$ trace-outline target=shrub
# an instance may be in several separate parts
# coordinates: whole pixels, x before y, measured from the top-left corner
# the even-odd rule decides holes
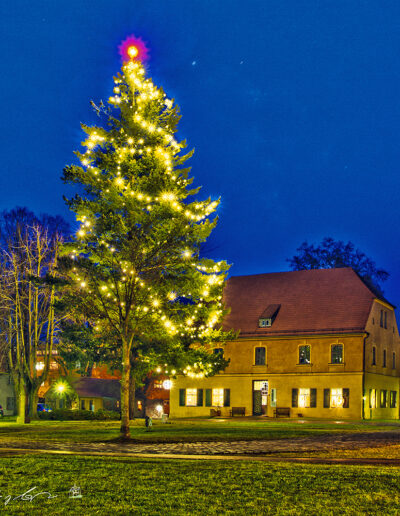
[[[121,418],[119,412],[100,409],[96,411],[84,410],[56,409],[50,412],[39,412],[38,415],[40,419],[45,420],[58,420],[62,421],[73,420],[117,420]]]

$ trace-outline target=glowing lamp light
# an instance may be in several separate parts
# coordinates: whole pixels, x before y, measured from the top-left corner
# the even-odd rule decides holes
[[[65,386],[65,385],[61,383],[59,384],[58,384],[56,388],[57,392],[61,394],[62,393],[64,392],[66,387]]]
[[[129,35],[119,46],[119,52],[121,56],[123,62],[136,61],[145,62],[148,58],[148,50],[145,44],[142,39],[137,37],[133,35]]]
[[[163,407],[160,405],[158,405],[155,407],[157,412],[160,414],[163,412]]]
[[[171,388],[171,384],[172,386],[171,380],[164,380],[163,383],[163,388],[166,390],[170,390]]]

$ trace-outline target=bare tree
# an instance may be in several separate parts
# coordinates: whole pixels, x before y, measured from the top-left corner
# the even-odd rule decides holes
[[[57,292],[57,274],[56,270],[60,243],[62,239],[61,232],[51,222],[55,220],[50,217],[39,219],[32,213],[22,207],[3,214],[1,227],[0,274],[0,334],[2,351],[7,358],[8,366],[14,382],[17,401],[19,423],[25,423],[27,412],[31,418],[37,417],[36,411],[39,387],[47,380],[59,330],[60,319],[55,313],[54,308]]]

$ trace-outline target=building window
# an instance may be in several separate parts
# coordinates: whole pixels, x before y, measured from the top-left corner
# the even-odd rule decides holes
[[[215,406],[220,407],[224,406],[224,389],[222,388],[215,388],[217,389],[212,389],[212,406]]]
[[[266,348],[264,347],[256,347],[255,350],[255,365],[265,365],[266,361]]]
[[[310,389],[306,388],[301,388],[299,389],[298,406],[300,407],[309,408],[310,406]]]
[[[331,345],[331,363],[334,364],[339,364],[343,363],[343,344],[333,344],[335,345]]]
[[[81,400],[81,410],[85,410],[85,400]]]
[[[392,354],[392,369],[395,369],[396,367],[396,354],[394,351]]]
[[[387,390],[381,390],[380,393],[381,394],[380,401],[380,407],[383,408],[387,408]]]
[[[375,409],[376,407],[376,389],[370,389],[369,394],[370,400],[369,405],[370,409]]]
[[[380,327],[383,327],[383,310],[381,310],[380,313]]]
[[[310,364],[310,346],[308,345],[303,345],[299,347],[299,364]]]
[[[163,381],[161,380],[155,380],[154,383],[154,388],[157,389],[162,389],[163,387]]]
[[[331,389],[330,404],[331,407],[335,408],[339,407],[343,407],[344,404],[343,391],[340,387],[335,389]]]
[[[272,323],[272,320],[269,318],[260,318],[259,321],[259,327],[261,328],[266,327],[270,327]]]
[[[191,389],[186,389],[186,406],[197,406],[197,389],[189,388]]]
[[[272,388],[271,391],[270,397],[270,401],[271,407],[276,407],[277,399],[277,392],[276,388]]]
[[[89,402],[89,409],[90,411],[94,411],[95,410],[94,406],[94,402],[95,401],[91,400]]]
[[[386,367],[386,358],[387,354],[386,350],[387,349],[383,350],[383,367]]]
[[[223,353],[223,348],[214,348],[213,350],[213,354],[218,355],[222,355]]]
[[[390,391],[390,408],[396,408],[397,406],[397,392],[395,391]]]
[[[376,348],[374,345],[372,348],[372,365],[376,365]]]
[[[6,410],[9,411],[14,411],[15,409],[15,398],[13,397],[7,397],[6,400]]]

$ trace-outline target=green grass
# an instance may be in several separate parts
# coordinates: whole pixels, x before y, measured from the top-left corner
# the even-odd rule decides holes
[[[400,507],[400,469],[380,467],[275,464],[252,461],[241,461],[143,460],[126,458],[116,459],[102,459],[90,457],[25,456],[21,457],[2,458],[0,464],[0,493],[3,497],[10,495],[14,497],[37,485],[36,492],[47,491],[58,497],[48,500],[42,495],[31,501],[11,501],[6,507],[2,507],[5,498],[0,498],[0,507],[6,514],[45,514],[53,515],[66,514],[105,515],[114,514],[185,515],[232,514],[236,515],[265,514],[315,515],[328,514],[357,514],[380,515],[398,514]],[[78,500],[68,499],[68,491],[75,482],[81,488],[83,498]]]
[[[278,421],[272,420],[199,420],[185,421],[177,420],[167,424],[155,422],[150,433],[146,431],[143,420],[132,421],[132,429],[131,433],[134,440],[150,442],[178,442],[219,441],[292,438],[341,432],[364,432],[399,429],[399,422],[342,422],[338,424],[332,421],[315,421],[309,420],[304,422],[285,420]],[[120,422],[98,421],[70,421],[66,422],[48,421],[35,421],[26,425],[18,425],[13,422],[1,421],[0,426],[0,440],[41,441],[94,442],[118,439]]]

